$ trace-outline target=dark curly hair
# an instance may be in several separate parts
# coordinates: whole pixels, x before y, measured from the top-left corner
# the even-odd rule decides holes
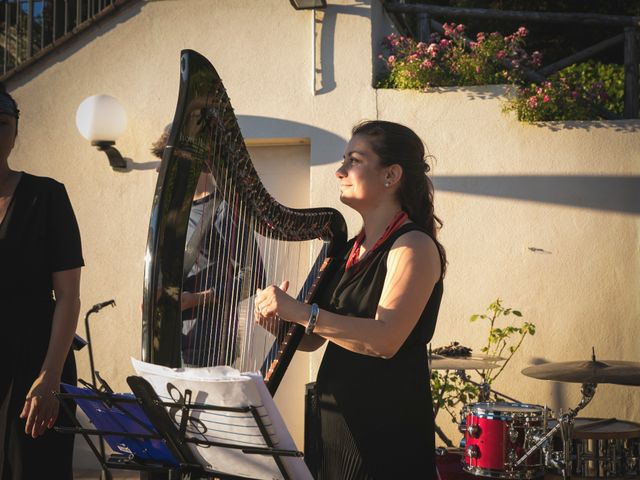
[[[389,166],[395,164],[401,166],[403,172],[398,193],[400,203],[402,208],[412,221],[426,229],[434,240],[439,251],[443,272],[446,265],[446,256],[444,247],[437,239],[437,231],[442,227],[442,221],[434,214],[433,195],[433,185],[427,174],[431,169],[426,159],[432,156],[425,154],[425,145],[417,134],[406,126],[392,122],[376,120],[362,122],[354,126],[352,130],[352,136],[359,135],[367,137],[374,152],[378,155],[382,166]]]

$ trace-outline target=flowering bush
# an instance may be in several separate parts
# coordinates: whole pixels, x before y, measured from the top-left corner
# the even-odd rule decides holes
[[[427,90],[432,87],[443,86],[463,86],[507,83],[516,85],[503,107],[505,111],[515,111],[519,120],[526,122],[560,120],[588,120],[601,118],[604,109],[614,113],[623,113],[624,77],[623,67],[618,65],[608,65],[592,61],[574,65],[552,75],[543,84],[525,84],[523,68],[538,68],[543,57],[538,51],[529,55],[524,49],[527,30],[524,26],[506,37],[497,32],[488,34],[478,33],[475,41],[464,42],[465,25],[444,24],[443,34],[432,34],[429,43],[415,41],[409,37],[392,34],[386,37],[383,42],[384,55],[380,55],[388,70],[388,74],[377,86],[384,88],[411,89]]]
[[[388,77],[379,84],[383,87],[405,89],[426,89],[430,87],[511,83],[518,81],[522,78],[522,67],[527,66],[539,66],[542,56],[536,51],[530,57],[524,49],[524,39],[529,32],[522,26],[513,35],[503,36],[496,31],[488,35],[482,32],[477,34],[476,40],[465,44],[464,35],[465,25],[445,24],[443,35],[432,34],[429,43],[418,42],[408,37],[392,34],[386,37],[383,43],[386,55],[379,55],[385,62],[389,72]]]
[[[519,87],[514,95],[509,98],[504,106],[505,111],[514,110],[519,120],[529,122],[540,121],[587,120],[601,118],[603,108],[617,114],[621,114],[623,107],[624,85],[624,71],[622,66],[589,61],[589,62],[573,65],[550,76],[549,80],[540,85],[534,84]]]

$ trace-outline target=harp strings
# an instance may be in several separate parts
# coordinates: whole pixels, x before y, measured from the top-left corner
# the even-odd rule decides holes
[[[270,364],[276,360],[279,348],[285,339],[290,324],[274,318],[262,326],[255,324],[253,299],[256,289],[272,284],[278,285],[285,279],[290,281],[289,294],[302,300],[306,298],[311,284],[307,278],[307,272],[313,267],[308,278],[316,278],[320,264],[315,258],[326,256],[326,243],[320,240],[312,242],[281,241],[269,224],[256,216],[245,202],[238,184],[244,180],[234,170],[242,141],[239,132],[232,139],[220,125],[228,114],[230,107],[228,99],[218,97],[211,106],[213,121],[209,134],[206,161],[200,180],[200,190],[206,194],[194,216],[202,215],[200,219],[190,220],[194,232],[201,240],[195,265],[189,274],[195,277],[194,292],[209,292],[199,296],[199,301],[188,320],[183,314],[183,364],[196,366],[229,365],[247,372],[261,370],[265,374]],[[293,224],[293,212],[283,218],[284,224]],[[199,201],[194,200],[192,210]]]

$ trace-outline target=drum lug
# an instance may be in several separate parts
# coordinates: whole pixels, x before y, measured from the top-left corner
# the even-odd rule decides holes
[[[470,458],[474,459],[479,457],[479,450],[477,446],[475,445],[471,445],[466,448],[465,455]]]
[[[511,424],[508,429],[508,436],[511,443],[515,443],[517,441],[518,437],[518,432],[514,426],[515,425]]]
[[[473,424],[468,426],[466,430],[469,436],[473,438],[477,438],[479,435],[480,429],[478,425]]]

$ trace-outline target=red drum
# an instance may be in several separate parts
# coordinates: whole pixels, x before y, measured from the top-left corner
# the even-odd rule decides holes
[[[509,479],[532,479],[543,475],[545,469],[540,450],[535,451],[521,466],[514,467],[515,462],[522,457],[527,450],[535,444],[535,439],[546,432],[546,408],[536,405],[500,402],[481,402],[467,406],[465,439],[464,470],[476,476]]]

